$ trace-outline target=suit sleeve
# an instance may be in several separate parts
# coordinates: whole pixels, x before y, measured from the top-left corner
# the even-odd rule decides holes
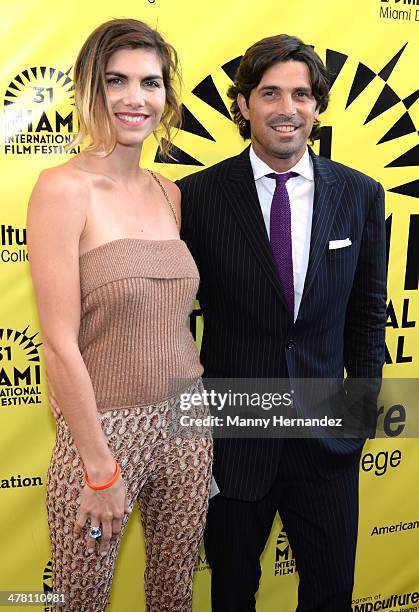
[[[187,181],[183,179],[175,181],[181,192],[181,207],[182,217],[180,235],[182,240],[186,242],[190,250],[193,251],[193,232],[192,211],[192,206],[189,186]]]
[[[345,383],[346,394],[352,407],[357,406],[356,412],[362,419],[362,424],[369,433],[375,426],[377,408],[376,403],[381,383],[382,369],[385,359],[386,287],[386,244],[384,198],[384,191],[381,185],[377,183],[377,188],[368,208],[361,242],[360,251],[351,294],[347,310],[344,343],[344,357],[347,376]]]
[[[199,269],[198,252],[197,228],[194,219],[194,193],[195,189],[188,179],[181,179],[175,182],[181,191],[181,205],[182,217],[180,235],[181,239],[186,243]],[[199,301],[199,290],[198,292],[197,298]]]

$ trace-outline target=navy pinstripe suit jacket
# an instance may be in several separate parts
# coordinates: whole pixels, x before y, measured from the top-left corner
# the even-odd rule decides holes
[[[342,381],[345,367],[348,379],[370,378],[380,381],[384,360],[384,329],[386,318],[386,282],[384,192],[380,184],[364,174],[310,152],[314,168],[315,188],[309,261],[301,304],[296,322],[292,321],[282,294],[257,194],[247,147],[242,153],[179,181],[182,197],[182,237],[188,245],[200,271],[201,278],[199,298],[204,317],[204,331],[201,354],[206,377],[269,378],[327,378]],[[277,471],[281,448],[280,440],[216,440],[213,474],[223,494],[229,497],[252,500],[260,498],[268,491]],[[315,459],[324,473],[333,472],[333,465],[354,454],[353,440],[318,440],[320,454]],[[329,241],[350,238],[352,246],[330,251]],[[369,420],[372,428],[375,423],[377,385],[368,404],[373,407]]]

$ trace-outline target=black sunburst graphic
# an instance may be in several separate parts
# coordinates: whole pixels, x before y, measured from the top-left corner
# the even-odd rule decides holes
[[[69,74],[72,68],[72,66],[65,72],[53,67],[39,66],[41,67],[33,67],[24,70],[13,78],[9,84],[4,95],[3,107],[14,105],[18,102],[20,97],[27,87],[33,87],[34,81],[38,84],[43,82],[48,84],[53,83],[59,85],[63,88],[74,106],[74,83]]]
[[[61,127],[65,125],[70,126],[70,133],[74,122],[73,115],[75,106],[74,95],[74,80],[69,76],[72,66],[65,71],[60,70],[54,67],[41,66],[28,68],[22,71],[11,80],[6,89],[3,100],[5,142],[9,143],[9,139],[19,138],[23,134],[38,133],[42,134],[62,131]]]
[[[31,336],[27,335],[29,325],[22,331],[18,331],[8,328],[0,328],[0,342],[11,342],[16,343],[21,346],[27,357],[27,361],[32,362],[40,362],[40,356],[37,348],[43,343],[34,344],[34,338],[38,335],[39,331]]]
[[[401,113],[395,123],[389,127],[376,144],[379,145],[409,134],[418,133],[410,110],[419,97],[418,89],[402,99],[389,84],[388,81],[407,46],[407,42],[380,70],[376,71],[359,61],[348,92],[345,110],[363,93],[373,81],[381,80],[383,86],[379,95],[364,121],[364,125],[372,121],[394,106],[399,105]],[[206,76],[191,90],[192,94],[228,120],[232,121],[226,105],[215,83],[212,74]],[[216,139],[194,115],[190,109],[182,104],[182,122],[179,129],[207,140],[215,141]],[[172,146],[172,153],[174,158],[162,155],[158,149],[154,161],[158,163],[166,163],[193,166],[205,166],[202,162],[177,146]],[[349,57],[345,54],[331,49],[326,49],[325,62],[331,77],[332,89]],[[388,163],[384,167],[397,167],[418,166],[419,145],[416,145]],[[414,180],[389,188],[388,191],[412,197],[419,198],[419,180]],[[331,126],[321,127],[319,148],[322,156],[331,157]],[[234,79],[241,56],[237,56],[220,67],[230,79]]]
[[[49,560],[46,565],[43,571],[43,577],[42,575],[43,585],[42,583],[44,593],[49,593],[53,591],[52,578],[52,562],[53,561]]]

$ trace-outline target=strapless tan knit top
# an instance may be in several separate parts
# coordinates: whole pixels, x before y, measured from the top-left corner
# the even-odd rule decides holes
[[[148,240],[123,238],[106,243],[80,255],[81,315],[79,346],[93,385],[98,411],[153,404],[173,396],[182,391],[202,374],[198,351],[192,336],[187,327],[187,322],[199,284],[199,273],[186,244],[180,240]]]

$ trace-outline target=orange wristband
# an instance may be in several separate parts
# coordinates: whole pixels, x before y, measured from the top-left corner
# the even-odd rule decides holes
[[[119,477],[121,473],[121,469],[116,460],[115,463],[115,470],[113,475],[109,481],[103,484],[99,485],[93,483],[88,480],[88,475],[86,469],[83,476],[87,486],[94,490],[103,490],[108,488],[112,486],[116,482]]]

